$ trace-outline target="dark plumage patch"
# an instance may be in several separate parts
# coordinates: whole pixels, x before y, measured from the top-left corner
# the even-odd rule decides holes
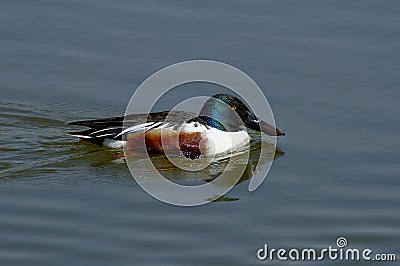
[[[239,131],[244,130],[244,122],[247,118],[249,109],[239,98],[229,95],[225,94],[217,94],[206,101],[201,110],[199,117],[208,125],[224,131],[235,132]]]
[[[196,132],[194,133],[180,133],[179,136],[179,146],[180,150],[183,155],[184,156],[191,159],[196,159],[201,157],[202,153],[200,145],[201,139],[202,141],[201,134],[201,133]]]

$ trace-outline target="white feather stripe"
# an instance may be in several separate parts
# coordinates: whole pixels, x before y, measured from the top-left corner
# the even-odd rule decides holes
[[[149,126],[154,124],[154,122],[148,122],[150,123],[146,123],[133,126],[126,129],[120,132],[116,137],[123,135],[123,134],[136,132],[141,130],[145,130],[147,126],[148,128]],[[163,122],[158,122],[161,123]]]
[[[99,136],[94,136],[94,138],[99,138],[109,136],[116,135],[113,133],[107,133],[109,134],[97,135]]]
[[[93,137],[89,136],[76,134],[71,134],[69,135],[74,136],[80,138],[84,138],[89,139]]]
[[[112,128],[107,128],[96,131],[93,132],[88,135],[93,135],[98,133],[110,130],[118,129],[121,127],[110,127]]]

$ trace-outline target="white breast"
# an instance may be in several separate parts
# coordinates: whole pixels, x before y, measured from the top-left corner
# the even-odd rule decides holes
[[[202,132],[202,141],[201,146],[206,149],[201,149],[207,153],[202,155],[210,156],[224,154],[232,152],[238,150],[242,148],[250,142],[250,137],[246,130],[239,131],[235,132],[228,132],[224,131],[214,128],[207,128],[206,126],[196,122],[192,122],[184,125],[181,129],[184,132],[192,133],[195,132]]]
[[[217,155],[229,153],[240,149],[249,143],[250,138],[246,130],[235,132],[229,132],[223,131],[213,128],[204,133],[204,137],[207,139],[208,151],[208,155]]]

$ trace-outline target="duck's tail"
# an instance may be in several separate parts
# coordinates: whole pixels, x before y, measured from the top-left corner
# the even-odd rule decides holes
[[[67,132],[68,135],[74,136],[86,141],[99,145],[104,145],[104,141],[108,139],[117,141],[122,140],[122,136],[120,134],[122,130],[122,120],[120,116],[118,118],[91,120],[76,121],[65,123],[68,125],[76,125],[89,127],[89,129],[83,131],[79,131]]]

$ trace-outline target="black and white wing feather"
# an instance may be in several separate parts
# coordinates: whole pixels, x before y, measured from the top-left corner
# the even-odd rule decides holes
[[[68,134],[99,145],[104,145],[105,142],[110,143],[110,141],[121,142],[125,141],[128,134],[138,132],[142,132],[144,133],[152,129],[168,126],[177,126],[168,122],[168,125],[164,122],[167,116],[171,116],[176,117],[178,122],[183,117],[187,117],[189,113],[183,112],[172,112],[164,111],[166,112],[161,112],[146,114],[135,114],[131,115],[100,119],[92,120],[87,120],[68,122],[67,125],[87,126],[89,129],[82,131],[68,132]],[[123,122],[125,117],[125,123]]]

